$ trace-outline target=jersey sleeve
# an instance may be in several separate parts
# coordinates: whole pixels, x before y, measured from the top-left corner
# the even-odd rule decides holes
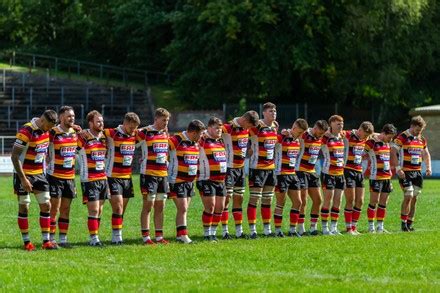
[[[258,134],[258,129],[257,127],[253,127],[249,129],[249,134],[250,136],[254,136]]]
[[[222,129],[223,133],[226,133],[231,134],[232,132],[232,125],[228,123],[224,123],[226,124],[223,124]]]
[[[32,134],[32,130],[31,128],[27,126],[23,126],[16,135],[16,139],[14,143],[14,147],[15,146],[22,148],[26,146],[29,142],[31,138]]]
[[[172,137],[169,137],[168,141],[169,145],[169,149],[170,151],[175,150],[177,145],[177,141],[175,136],[170,136]]]
[[[374,149],[374,140],[367,140],[365,144],[365,151],[369,151],[373,149]]]
[[[403,145],[404,141],[404,137],[402,135],[398,135],[393,141],[393,145],[395,148],[399,150]]]

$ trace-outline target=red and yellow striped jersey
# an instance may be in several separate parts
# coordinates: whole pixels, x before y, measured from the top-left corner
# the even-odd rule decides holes
[[[291,136],[282,135],[278,135],[278,142],[276,146],[275,153],[275,169],[276,175],[290,175],[295,174],[295,169],[297,161],[301,146],[300,140]]]
[[[370,160],[370,179],[375,180],[382,180],[391,179],[392,173],[391,174],[390,157],[390,147],[389,143],[386,143],[374,137],[366,141],[365,148],[369,156]]]
[[[345,132],[345,154],[346,158],[345,162],[345,168],[353,170],[358,172],[362,172],[362,166],[363,156],[365,153],[365,147],[366,139],[360,139],[358,135],[357,136],[357,131],[353,129],[353,130]]]
[[[75,158],[77,146],[77,135],[75,131],[71,128],[65,132],[59,125],[52,128],[49,132],[49,147],[48,156],[47,173],[52,176],[61,179],[75,179]]]
[[[138,131],[137,136],[137,140],[140,144],[142,155],[140,169],[140,173],[143,174],[153,176],[164,177],[168,175],[167,171],[168,157],[168,135],[165,131],[157,130],[151,125]]]
[[[322,144],[322,138],[318,138],[313,135],[310,128],[304,132],[301,138],[301,147],[300,154],[298,158],[299,162],[299,167],[298,171],[309,172],[316,172],[315,168],[321,148]]]
[[[250,158],[250,168],[254,169],[267,170],[271,170],[275,169],[274,159],[275,147],[278,140],[277,134],[278,124],[275,122],[269,126],[265,124],[262,120],[260,120],[258,126],[254,128],[251,128],[249,133],[250,135],[252,154]]]
[[[36,120],[39,118],[33,118],[31,121],[25,124],[21,127],[16,135],[16,139],[14,145],[15,146],[23,149],[19,159],[22,165],[23,170],[25,175],[36,175],[44,173],[45,160],[49,143],[49,133],[42,130],[36,125]]]
[[[205,180],[209,180],[219,182],[223,182],[225,179],[227,170],[227,166],[226,153],[224,143],[222,139],[215,139],[207,136],[201,138],[199,142],[200,149],[199,168],[199,172],[197,178],[198,181]]]
[[[398,151],[399,157],[399,165],[403,171],[421,171],[422,167],[422,158],[423,153],[427,146],[427,140],[422,136],[413,136],[408,129],[397,136],[394,140],[395,147]]]
[[[104,133],[106,137],[107,141],[107,150],[106,171],[107,177],[127,179],[131,178],[132,170],[132,164],[134,156],[135,150],[136,139],[136,135],[126,134],[123,130],[121,125],[116,128],[108,129],[104,129]]]
[[[168,171],[169,177],[169,182],[172,183],[191,182],[194,181],[198,171],[199,157],[199,147],[198,143],[191,141],[188,137],[185,130],[184,132],[175,135],[170,137],[169,142],[169,159],[170,159]]]
[[[107,149],[106,138],[103,133],[99,138],[95,136],[87,129],[78,134],[78,145],[79,149],[78,161],[80,169],[80,176],[81,182],[89,182],[98,180],[102,180],[107,178],[105,171],[105,161]]]
[[[247,151],[247,147],[249,138],[249,130],[242,127],[237,123],[237,118],[235,118],[228,123],[224,124],[222,128],[223,133],[222,136],[225,145],[227,160],[227,164],[229,168],[243,168]]]
[[[322,139],[322,151],[324,160],[322,170],[324,174],[335,176],[339,176],[343,175],[344,167],[344,151],[345,147],[344,142],[342,135],[337,136],[330,134],[325,134]]]

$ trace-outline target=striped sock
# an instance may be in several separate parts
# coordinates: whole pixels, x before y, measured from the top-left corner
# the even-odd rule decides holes
[[[30,242],[29,231],[28,233],[29,228],[28,219],[28,214],[24,213],[18,213],[18,220],[17,218],[18,225],[22,235],[22,237],[24,244],[26,244]]]
[[[58,225],[59,233],[60,243],[66,243],[67,241],[67,234],[69,226],[69,219],[62,218],[58,218]]]
[[[42,236],[43,243],[49,242],[50,240],[50,213],[40,212],[40,225]]]

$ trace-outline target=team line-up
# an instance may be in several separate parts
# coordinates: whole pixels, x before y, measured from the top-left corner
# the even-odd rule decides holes
[[[318,120],[311,128],[305,119],[295,119],[291,128],[280,130],[276,121],[276,106],[269,102],[263,105],[262,120],[255,111],[250,111],[225,123],[213,116],[206,126],[199,120],[192,120],[185,131],[170,136],[167,130],[170,114],[166,109],[158,108],[155,112],[153,124],[140,128],[139,116],[132,112],[126,114],[121,125],[115,128],[104,128],[103,116],[96,110],[87,113],[88,129],[82,129],[75,124],[75,113],[71,106],[62,106],[58,113],[47,109],[42,115],[23,125],[17,133],[11,156],[14,167],[14,190],[18,199],[18,224],[26,250],[33,251],[35,247],[30,240],[28,215],[31,191],[35,196],[40,208],[39,221],[42,233],[42,249],[56,249],[60,247],[70,247],[67,237],[72,199],[76,197],[75,181],[75,164],[79,164],[83,200],[88,209],[88,227],[91,246],[103,246],[98,235],[104,201],[109,198],[112,210],[112,244],[122,244],[123,216],[130,198],[134,196],[132,177],[132,165],[136,147],[141,148],[140,185],[143,201],[140,223],[143,243],[147,245],[168,244],[163,236],[164,208],[166,198],[173,199],[176,206],[176,219],[177,241],[188,244],[193,242],[188,236],[187,211],[196,186],[199,191],[204,208],[202,218],[205,241],[217,241],[217,227],[222,224],[222,239],[233,239],[228,230],[229,208],[232,204],[236,238],[257,238],[257,207],[260,202],[264,236],[283,237],[282,216],[287,197],[291,202],[288,236],[299,237],[303,235],[339,235],[338,224],[342,194],[346,200],[344,212],[346,234],[359,235],[357,226],[364,202],[364,176],[362,164],[366,157],[369,162],[370,197],[367,209],[368,233],[386,233],[384,222],[388,198],[393,189],[391,181],[392,169],[396,171],[404,195],[401,207],[401,231],[412,231],[417,198],[421,192],[423,180],[421,169],[423,160],[426,167],[426,175],[431,176],[431,161],[426,141],[422,134],[426,124],[421,116],[412,117],[409,128],[399,134],[393,124],[385,124],[380,132],[375,132],[371,122],[362,122],[358,129],[344,130],[344,118],[335,114],[327,120]],[[247,208],[248,235],[243,232],[243,197],[245,193],[245,158],[249,159],[249,197]],[[311,200],[310,229],[305,230],[305,212],[308,196]],[[321,153],[323,159],[321,176],[317,175],[315,168]],[[150,236],[150,214],[153,209],[155,237]],[[276,200],[273,216],[275,231],[271,228],[273,196]],[[54,240],[58,226],[59,241]],[[317,230],[320,217],[322,232]]]

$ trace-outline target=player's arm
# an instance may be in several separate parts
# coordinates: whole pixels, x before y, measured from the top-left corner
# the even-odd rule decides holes
[[[426,147],[423,151],[422,156],[424,163],[425,161],[426,169],[426,176],[430,176],[432,175],[431,162],[431,156],[427,146]]]
[[[395,138],[392,144],[391,145],[390,159],[391,167],[396,169],[396,172],[399,178],[405,178],[405,175],[399,164],[399,162],[398,153],[403,145],[401,138],[400,137]]]
[[[23,170],[22,165],[19,159],[19,158],[22,153],[24,149],[14,144],[12,151],[11,160],[15,169],[16,173],[20,180],[23,187],[27,192],[31,192],[33,187],[32,185],[25,175],[24,171]]]

